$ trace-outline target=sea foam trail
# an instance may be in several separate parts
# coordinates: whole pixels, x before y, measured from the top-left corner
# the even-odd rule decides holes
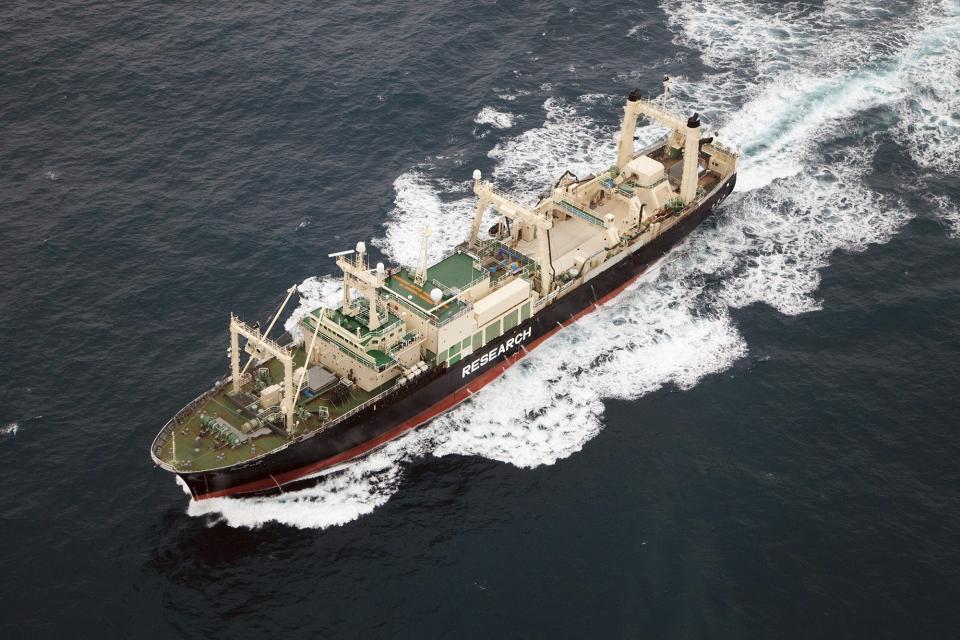
[[[688,389],[707,376],[725,370],[747,353],[747,346],[731,320],[728,310],[760,302],[789,315],[815,310],[819,271],[836,249],[854,251],[888,240],[911,215],[899,201],[873,192],[863,183],[877,148],[873,133],[850,140],[849,121],[875,107],[894,108],[904,121],[912,117],[907,98],[929,79],[914,69],[949,65],[950,52],[943,51],[944,60],[932,61],[915,57],[943,35],[936,27],[906,27],[877,39],[890,22],[883,20],[884,4],[850,9],[829,0],[819,11],[793,3],[771,14],[748,2],[671,2],[666,2],[679,43],[704,51],[703,60],[714,71],[696,84],[676,81],[675,107],[686,111],[705,104],[708,127],[719,127],[745,150],[740,181],[717,227],[700,229],[654,272],[591,315],[555,336],[466,404],[335,473],[322,477],[315,487],[270,498],[228,499],[191,503],[189,513],[236,526],[256,526],[272,521],[309,529],[334,526],[371,512],[399,488],[403,460],[429,455],[476,455],[524,467],[551,464],[574,453],[602,429],[603,398],[636,398],[669,384]],[[614,155],[616,124],[599,124],[588,115],[590,103],[613,97],[587,96],[578,101],[547,98],[543,125],[501,141],[489,153],[496,163],[492,178],[528,203],[566,168],[582,175],[608,164]],[[416,261],[421,224],[440,230],[431,246],[434,257],[459,242],[474,207],[466,185],[450,184],[424,167],[402,175],[395,181],[396,203],[378,245],[395,260],[408,265]],[[338,285],[333,279],[309,279],[302,293],[301,315],[324,299],[335,301]],[[945,3],[926,3],[908,24],[944,25]],[[639,129],[640,145],[660,134],[654,126]],[[438,194],[454,192],[465,196],[447,201]],[[820,151],[828,141],[834,149],[829,155]],[[822,47],[825,37],[838,46]]]
[[[684,1],[668,0],[663,3],[677,30],[676,43],[700,50],[703,61],[718,71],[708,82],[675,86],[675,93],[688,109],[705,108],[708,117],[738,104],[720,124],[721,136],[741,146],[744,156],[738,181],[740,188],[760,188],[776,179],[796,175],[806,166],[793,155],[795,150],[808,157],[822,141],[847,133],[859,115],[882,107],[894,121],[888,132],[921,169],[949,175],[960,172],[960,0],[928,0],[917,4],[893,1],[857,3],[826,2],[821,12],[797,2],[769,7],[753,2]],[[941,211],[949,218],[949,207]]]
[[[909,149],[914,160],[921,168],[945,174],[960,175],[960,1],[943,2],[943,12],[930,11],[926,18],[932,21],[926,32],[926,36],[910,48],[909,54],[902,63],[909,83],[904,89],[903,105],[899,110],[900,119],[895,131],[898,142]]]

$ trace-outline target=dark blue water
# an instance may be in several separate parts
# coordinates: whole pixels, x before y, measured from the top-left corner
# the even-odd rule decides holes
[[[960,621],[960,431],[960,240],[960,8],[954,0],[866,4],[667,1],[660,3],[255,3],[206,7],[191,3],[23,3],[3,7],[0,29],[0,629],[1,637],[357,637],[954,638]],[[581,326],[562,333],[522,366],[444,419],[305,491],[275,499],[192,505],[170,476],[152,467],[147,447],[163,422],[224,371],[229,312],[264,320],[296,281],[320,296],[332,290],[330,253],[367,239],[386,260],[411,261],[423,222],[438,230],[435,253],[460,240],[470,214],[469,175],[477,167],[520,198],[530,198],[568,167],[581,174],[610,163],[622,99],[636,85],[656,96],[663,74],[675,76],[672,109],[693,111],[743,150],[740,186],[716,220],[704,226],[651,277]]]

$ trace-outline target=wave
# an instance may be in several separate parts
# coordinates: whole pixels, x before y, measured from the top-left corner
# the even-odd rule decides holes
[[[221,522],[236,527],[256,528],[272,522],[299,528],[325,528],[344,524],[369,513],[387,501],[397,489],[402,477],[401,459],[411,457],[417,449],[413,444],[419,435],[414,431],[413,438],[405,437],[394,441],[334,473],[327,474],[313,487],[267,497],[231,498],[217,498],[188,502],[187,513],[192,516],[206,518],[210,527]],[[181,483],[188,496],[190,491]]]
[[[946,227],[949,235],[953,237],[960,237],[960,207],[953,201],[945,195],[937,194],[927,194],[924,199],[931,204],[935,208]]]
[[[498,129],[508,129],[514,126],[517,117],[513,114],[497,110],[491,107],[483,107],[479,113],[475,116],[474,122],[479,125],[488,125]]]
[[[432,231],[428,254],[430,261],[439,259],[443,253],[463,240],[465,224],[472,219],[475,204],[468,197],[452,201],[442,201],[439,193],[464,192],[470,188],[469,182],[458,185],[442,178],[429,178],[424,167],[403,174],[394,181],[395,204],[387,219],[384,238],[373,239],[373,243],[399,264],[414,267],[419,259],[422,226],[429,226]]]
[[[688,110],[706,104],[707,120],[713,115],[723,137],[740,145],[745,157],[737,183],[743,189],[757,189],[777,179],[800,174],[823,142],[848,134],[867,136],[879,132],[890,135],[922,171],[955,176],[960,170],[960,6],[959,0],[929,0],[915,4],[888,0],[855,4],[827,1],[820,12],[797,2],[770,7],[750,2],[681,1],[668,0],[663,4],[677,31],[675,43],[700,50],[702,61],[717,71],[706,83],[680,83],[673,91]],[[872,130],[864,132],[863,114],[881,110]]]
[[[342,281],[331,276],[322,277],[308,277],[298,285],[299,305],[284,322],[284,329],[291,334],[296,342],[303,342],[303,336],[298,322],[311,311],[321,306],[334,307],[342,293]]]

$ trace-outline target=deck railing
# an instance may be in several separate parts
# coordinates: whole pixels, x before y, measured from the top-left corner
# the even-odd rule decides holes
[[[602,220],[564,200],[560,200],[556,204],[561,208],[577,217],[582,219],[591,224],[602,227],[607,226]]]
[[[412,333],[413,337],[409,341],[405,339],[406,337],[385,352],[393,358],[396,354],[414,345],[424,341],[424,335],[417,333]]]
[[[380,370],[375,360],[366,358],[361,356],[357,353],[342,345],[325,335],[321,332],[316,335],[337,348],[345,354],[351,357],[361,364],[369,368],[376,370]]]
[[[382,289],[381,292],[389,296],[392,296],[404,305],[404,308],[410,310],[423,319],[428,321],[432,321],[436,319],[434,315],[425,311],[416,304],[400,295],[400,294],[389,289]]]
[[[463,307],[457,312],[438,321],[436,326],[440,327],[444,326],[457,319],[462,317],[473,308],[473,304],[462,300]]]
[[[331,427],[342,422],[346,419],[352,416],[382,399],[393,390],[395,385],[391,386],[345,413],[321,425],[315,430],[310,433],[312,434],[321,432]]]

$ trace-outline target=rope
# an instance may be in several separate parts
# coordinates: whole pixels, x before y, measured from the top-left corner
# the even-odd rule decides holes
[[[289,301],[293,294],[297,289],[296,284],[288,290],[286,298],[285,298],[266,331],[260,334],[265,337],[268,336],[273,327],[286,305]],[[252,353],[247,362],[244,366],[240,374],[241,378],[245,374],[247,370],[255,359]]]

